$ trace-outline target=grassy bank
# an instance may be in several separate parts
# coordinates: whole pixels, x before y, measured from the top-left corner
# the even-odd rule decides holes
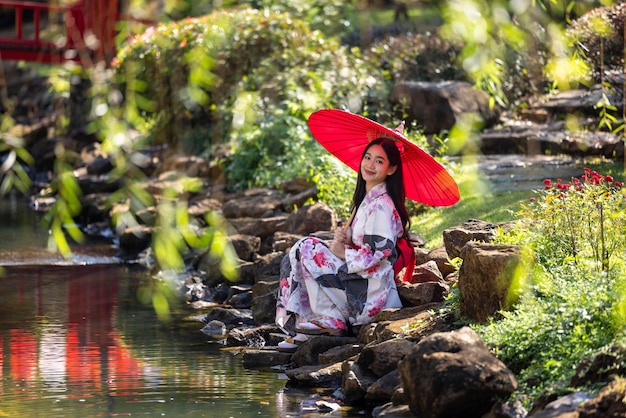
[[[427,241],[426,248],[435,248],[443,243],[442,234],[444,230],[458,225],[470,219],[477,219],[487,222],[496,223],[517,220],[520,205],[527,202],[537,194],[531,190],[511,190],[499,192],[490,192],[490,184],[478,184],[464,180],[467,175],[461,168],[459,175],[454,175],[461,185],[462,197],[459,203],[451,207],[433,207],[418,215],[412,217],[412,231],[424,237]],[[612,176],[619,181],[624,181],[624,164],[620,161],[609,161],[594,159],[589,159],[578,164],[582,176],[584,167]],[[537,180],[536,190],[542,190],[544,186],[541,179]]]

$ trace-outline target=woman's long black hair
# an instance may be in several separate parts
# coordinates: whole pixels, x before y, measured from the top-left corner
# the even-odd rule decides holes
[[[399,149],[396,145],[394,140],[388,138],[380,137],[369,142],[362,155],[361,162],[372,145],[380,145],[386,153],[390,166],[397,166],[395,172],[391,175],[387,176],[385,181],[388,193],[392,199],[401,219],[404,230],[404,234],[407,235],[410,228],[410,218],[405,203],[406,194],[404,189],[402,163]],[[355,191],[353,195],[352,206],[351,208],[353,212],[361,205],[366,193],[366,183],[362,176],[359,164],[358,176]]]

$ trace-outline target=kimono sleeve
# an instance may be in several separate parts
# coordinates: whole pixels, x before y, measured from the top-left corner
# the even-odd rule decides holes
[[[385,199],[378,199],[366,208],[365,219],[363,230],[363,245],[357,249],[347,249],[345,258],[348,270],[348,273],[358,273],[362,276],[371,276],[378,272],[386,263],[387,267],[392,267],[388,259],[392,254],[397,234],[394,227],[394,221],[398,217],[392,202]]]

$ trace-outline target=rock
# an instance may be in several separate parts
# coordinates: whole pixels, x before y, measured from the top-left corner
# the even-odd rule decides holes
[[[244,368],[251,369],[265,368],[287,364],[291,357],[291,353],[285,353],[274,350],[257,349],[255,350],[250,349],[245,351],[243,355],[242,362]]]
[[[357,339],[353,337],[318,336],[311,336],[308,340],[300,345],[292,357],[292,361],[296,366],[313,365],[320,364],[319,355],[337,346],[352,345],[357,343]]]
[[[342,384],[341,386],[344,397],[344,402],[349,405],[353,405],[359,403],[364,399],[368,387],[372,385],[376,380],[376,377],[363,365],[354,361],[346,361],[342,363]]]
[[[623,402],[626,397],[626,379],[620,378],[610,383],[600,391],[598,395],[577,408],[580,418],[616,418],[626,416],[626,404]]]
[[[258,255],[254,258],[255,268],[255,276],[257,281],[268,280],[272,281],[278,279],[280,275],[281,264],[285,255],[285,252],[276,251],[263,255]]]
[[[461,255],[463,263],[459,272],[458,286],[461,293],[461,301],[460,305],[461,311],[466,318],[481,323],[500,310],[510,308],[520,295],[516,292],[511,292],[511,285],[515,277],[515,271],[521,260],[521,246],[503,245],[483,243],[471,241],[464,246]]]
[[[579,405],[591,399],[591,396],[587,393],[573,393],[562,397],[550,403],[542,410],[536,413],[529,414],[528,418],[578,418],[581,416],[576,412]],[[604,414],[598,415],[598,417],[607,418],[613,416]],[[622,410],[626,411],[626,408]],[[618,416],[624,416],[623,414]]]
[[[354,357],[358,355],[362,350],[364,346],[363,344],[346,344],[340,346],[334,347],[324,352],[319,354],[318,358],[319,364],[328,364],[339,363]]]
[[[283,340],[276,335],[280,333],[280,331],[275,325],[263,325],[257,327],[242,329],[234,328],[229,331],[226,342],[227,346],[235,346],[258,347],[256,348],[271,346],[271,347],[276,346],[278,342]]]
[[[430,82],[403,81],[395,84],[392,89],[390,101],[404,109],[410,121],[415,121],[424,128],[424,134],[438,134],[443,131],[449,130],[468,113],[476,114],[481,117],[485,127],[493,126],[498,121],[500,114],[498,110],[490,106],[489,96],[483,91],[474,88],[470,83],[454,81]]]
[[[413,275],[409,282],[413,284],[423,283],[430,282],[436,282],[443,281],[443,277],[442,273],[439,269],[437,264],[435,260],[430,260],[422,264],[416,265]]]
[[[517,382],[514,375],[503,363],[493,356],[477,334],[469,326],[456,331],[445,333],[435,333],[423,339],[416,345],[415,350],[400,361],[398,367],[411,411],[417,416],[425,418],[440,418],[458,416],[458,411],[463,411],[463,418],[479,418],[490,410],[499,398],[505,398],[517,389]]]
[[[317,200],[317,194],[318,192],[316,187],[311,187],[306,190],[300,192],[294,195],[290,195],[286,197],[281,201],[281,205],[284,210],[289,213],[293,211],[294,209],[302,207],[305,203],[311,199]]]
[[[214,337],[222,337],[227,334],[227,330],[226,326],[223,322],[216,320],[210,320],[200,331],[209,336]]]
[[[296,211],[290,214],[284,226],[284,231],[288,231],[293,234],[308,235],[318,231],[332,231],[336,229],[338,220],[335,211],[328,205],[321,203],[316,203],[312,205],[307,205]]]
[[[287,253],[291,248],[297,241],[304,236],[297,234],[293,234],[285,232],[278,231],[273,235],[272,250],[274,251]]]
[[[254,322],[259,325],[275,322],[276,304],[277,300],[278,280],[272,281],[261,280],[254,284],[252,290],[252,294],[251,309]]]
[[[331,365],[310,365],[299,367],[294,369],[286,370],[285,373],[290,380],[291,381],[298,385],[317,387],[335,387],[339,386],[342,380],[342,368],[341,363],[336,363]]]
[[[425,259],[421,264],[425,262],[431,261],[435,262],[439,271],[440,271],[444,278],[451,274],[456,273],[456,267],[450,263],[450,257],[447,252],[445,245],[441,245],[431,250],[426,254]]]
[[[281,215],[256,218],[236,218],[230,219],[230,222],[233,227],[239,234],[255,236],[264,239],[273,235],[277,230],[281,230],[285,228],[285,223],[287,220],[287,215]]]
[[[200,318],[200,321],[206,324],[213,320],[218,320],[223,322],[224,324],[234,326],[248,325],[252,326],[254,324],[250,310],[240,309],[242,310],[237,309],[218,307],[214,307],[207,313]]]
[[[404,282],[397,286],[398,292],[403,305],[404,306],[418,306],[428,304],[432,302],[442,302],[444,298],[449,292],[449,286],[443,280],[439,281],[434,281],[419,283],[408,283]]]
[[[270,189],[252,189],[244,192],[237,198],[225,202],[222,208],[223,216],[228,219],[251,218],[263,218],[276,216],[282,213],[282,200],[283,196],[279,191]]]
[[[396,368],[380,378],[368,387],[365,397],[365,401],[377,404],[383,404],[392,400],[393,396],[400,391],[403,393],[402,383],[399,371]]]
[[[253,297],[251,290],[247,290],[242,292],[233,294],[224,302],[228,305],[236,309],[250,309],[251,307]]]
[[[408,405],[397,405],[393,403],[386,403],[388,404],[381,405],[374,408],[372,412],[372,418],[415,418],[415,415],[411,411]]]
[[[574,375],[570,380],[569,386],[576,387],[606,382],[611,380],[612,376],[624,376],[626,373],[626,367],[623,362],[623,359],[626,358],[626,347],[615,346],[604,352],[600,353],[591,358],[585,358],[578,366]]]
[[[245,235],[239,234],[228,236],[228,239],[240,259],[248,261],[252,261],[255,254],[259,252],[261,240],[258,236]]]
[[[398,362],[415,349],[415,343],[405,339],[400,338],[397,338],[376,343],[372,343],[365,346],[358,358],[357,363],[369,371],[378,378],[383,376],[397,369]]]
[[[459,226],[452,227],[443,231],[443,238],[446,251],[450,258],[461,257],[461,250],[467,242],[472,241],[492,242],[499,227],[499,225],[474,219],[471,219]]]

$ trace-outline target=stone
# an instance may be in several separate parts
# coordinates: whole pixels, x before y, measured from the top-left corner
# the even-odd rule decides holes
[[[420,283],[402,283],[397,286],[398,292],[403,305],[404,306],[418,306],[428,304],[432,302],[442,302],[444,298],[449,292],[449,286],[442,280],[440,281],[432,281]]]
[[[341,362],[330,365],[310,365],[298,367],[294,369],[290,369],[285,371],[286,376],[294,383],[300,385],[314,387],[338,387],[341,383],[343,374]]]
[[[409,283],[414,284],[430,282],[436,282],[443,281],[443,277],[442,273],[439,269],[438,264],[433,259],[422,264],[415,266],[413,275]]]
[[[255,236],[239,234],[235,234],[228,237],[230,243],[240,259],[248,261],[252,261],[254,256],[258,251],[260,247],[261,240],[259,237]]]
[[[347,344],[335,347],[334,347],[324,352],[319,354],[318,358],[319,364],[330,364],[342,362],[358,355],[362,350],[364,346],[363,344]]]
[[[254,369],[265,368],[287,364],[289,362],[291,355],[290,353],[285,353],[274,350],[254,349],[255,350],[251,349],[244,351],[242,358],[243,367],[249,369]]]
[[[276,212],[282,212],[282,206],[281,202],[283,195],[279,191],[270,189],[251,189],[243,193],[243,195],[236,199],[230,200],[224,203],[222,210],[223,216],[228,219],[249,218],[261,218],[275,216],[279,214]]]
[[[466,244],[462,251],[463,263],[459,272],[458,287],[461,295],[460,308],[463,315],[470,320],[482,323],[499,311],[509,309],[519,297],[519,293],[511,291],[511,286],[515,277],[515,271],[521,260],[521,247],[512,245],[506,245],[490,244],[471,241]]]
[[[372,385],[376,381],[376,377],[369,372],[365,366],[355,361],[344,361],[342,364],[342,382],[341,387],[344,398],[344,402],[349,405],[357,404],[363,400],[367,392],[368,387]]]
[[[420,81],[401,81],[394,84],[390,97],[390,102],[399,106],[404,109],[408,117],[408,121],[415,121],[424,128],[424,134],[438,134],[443,131],[450,129],[469,113],[478,115],[487,129],[497,123],[501,114],[497,108],[490,106],[490,99],[488,94],[473,87],[470,83],[458,81],[424,82]]]
[[[365,397],[366,401],[378,404],[382,404],[391,401],[393,397],[402,387],[402,381],[399,372],[396,368],[380,378],[368,387]]]
[[[335,347],[348,344],[352,345],[357,343],[357,339],[353,337],[318,336],[310,336],[308,340],[300,345],[292,357],[292,361],[296,366],[311,365],[316,365],[320,363],[319,359],[319,355]]]
[[[338,220],[335,211],[329,205],[321,203],[316,203],[312,205],[306,205],[298,210],[290,214],[284,226],[284,230],[293,234],[308,235],[318,231],[332,231],[336,229]]]
[[[431,260],[435,262],[439,270],[445,279],[446,275],[447,276],[456,272],[456,267],[450,263],[450,258],[446,250],[445,245],[441,245],[429,251],[426,256],[426,260],[429,261]]]
[[[461,257],[461,250],[467,242],[473,241],[492,242],[498,229],[498,225],[475,219],[471,219],[458,226],[449,228],[443,231],[443,240],[446,251],[450,258]]]
[[[368,370],[377,377],[381,377],[392,371],[397,369],[398,362],[415,349],[415,343],[405,339],[400,338],[396,338],[376,343],[371,343],[365,346],[358,358],[357,363]]]
[[[275,323],[276,306],[278,287],[278,280],[270,281],[263,280],[254,284],[252,290],[252,296],[251,309],[253,318],[255,323],[258,324]]]
[[[440,418],[458,416],[458,411],[463,411],[464,418],[480,418],[491,409],[498,399],[507,397],[517,389],[517,382],[513,373],[499,360],[493,356],[475,331],[468,327],[464,327],[459,330],[445,333],[435,333],[422,339],[411,353],[407,355],[399,362],[398,367],[411,411],[417,416],[425,418]]]

